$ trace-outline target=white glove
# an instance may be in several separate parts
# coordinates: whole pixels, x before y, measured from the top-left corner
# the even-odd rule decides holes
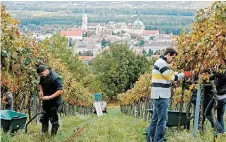
[[[176,75],[178,75],[178,80],[179,80],[185,77],[184,73],[183,72]]]

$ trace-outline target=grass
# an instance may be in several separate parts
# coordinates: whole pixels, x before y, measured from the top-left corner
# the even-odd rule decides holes
[[[62,118],[62,119],[60,122],[60,128],[58,133],[55,137],[51,137],[50,135],[50,131],[51,127],[49,129],[49,133],[45,136],[44,137],[41,133],[41,124],[38,124],[38,125],[35,123],[29,124],[28,131],[28,133],[26,134],[24,133],[24,129],[19,131],[13,136],[11,134],[7,133],[3,133],[2,129],[1,132],[1,142],[41,142],[39,141],[46,142],[60,142],[65,141],[72,135],[74,130],[76,130],[78,126],[82,125],[91,119],[93,119],[94,115],[84,116],[78,115],[76,116],[70,116]]]
[[[24,134],[24,130],[20,130],[13,136],[7,133],[3,133],[1,130],[1,142],[62,142],[145,142],[145,136],[142,134],[149,122],[144,122],[143,119],[137,119],[130,116],[123,115],[120,111],[119,107],[114,106],[112,107],[108,107],[108,113],[99,118],[95,115],[91,114],[91,115],[84,116],[80,115],[63,117],[60,121],[61,126],[58,133],[55,137],[51,137],[50,134],[43,136],[40,131],[41,131],[41,125],[33,123],[28,128],[28,134]],[[198,134],[196,138],[193,138],[192,128],[190,131],[183,130],[179,131],[175,128],[167,128],[166,134],[167,142],[173,142],[177,141],[182,142],[213,142],[214,140],[213,136],[213,132],[208,121],[205,126],[206,132],[202,135]],[[226,142],[226,135],[219,135],[215,142]]]
[[[76,141],[79,142],[141,142],[145,141],[145,137],[142,134],[146,126],[146,123],[142,120],[137,120],[129,116],[123,115],[120,113],[119,108],[116,108],[109,110],[108,114],[107,114],[102,117],[98,118],[95,122],[91,123],[87,126],[86,130],[83,135],[79,137]]]

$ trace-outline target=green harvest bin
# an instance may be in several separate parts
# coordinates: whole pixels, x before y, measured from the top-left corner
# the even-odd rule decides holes
[[[20,129],[23,129],[26,123],[27,117],[27,115],[22,113],[19,113],[15,111],[11,110],[1,110],[0,113],[1,124],[1,128],[3,128],[3,131],[6,132],[10,130],[10,132],[14,132]]]
[[[176,111],[169,110],[168,113],[168,120],[166,125],[169,127],[178,126],[178,123],[180,112]],[[181,112],[181,115],[180,126],[190,125],[188,123],[190,122],[188,121],[186,116],[186,112]],[[148,112],[153,113],[153,109],[147,109],[147,111],[150,111]]]
[[[101,93],[94,93],[93,96],[94,96],[94,100],[97,101],[102,101],[102,97]]]

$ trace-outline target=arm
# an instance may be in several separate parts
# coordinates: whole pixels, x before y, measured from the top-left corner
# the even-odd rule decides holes
[[[43,96],[43,90],[41,85],[39,85],[39,89],[38,96],[40,100]]]
[[[178,73],[180,74],[173,72],[175,71],[170,70],[167,66],[165,66],[159,69],[159,70],[163,77],[167,80],[172,81],[176,81],[182,79],[184,77],[184,73]]]
[[[11,104],[12,102],[12,98],[9,96],[4,96],[2,102],[4,104]]]
[[[54,97],[57,97],[63,93],[63,90],[57,90],[55,93],[50,96],[49,95],[50,99],[56,98]]]
[[[9,104],[8,103],[6,100],[6,96],[3,96],[2,101],[1,99],[1,103],[5,104]]]
[[[60,78],[58,78],[58,79],[54,81],[54,87],[55,87],[57,91],[53,94],[49,96],[44,96],[43,95],[42,100],[48,100],[53,99],[57,97],[62,94],[63,94],[63,87],[62,82]]]

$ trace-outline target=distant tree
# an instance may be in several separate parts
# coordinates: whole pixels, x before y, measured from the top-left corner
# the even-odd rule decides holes
[[[139,45],[142,46],[144,46],[145,42],[144,40],[140,40],[140,41]]]
[[[162,51],[158,50],[156,51],[155,51],[154,55],[160,55],[162,53],[160,52]]]
[[[82,37],[87,37],[87,32],[86,32],[82,34]]]
[[[153,55],[153,51],[150,49],[149,48],[148,55],[148,56],[152,56]]]
[[[67,46],[68,42],[66,37],[63,37],[59,34],[55,34],[54,36],[49,39],[42,41],[42,45],[43,44],[49,47],[47,52],[51,53],[53,55],[57,58],[60,58],[62,61],[63,62],[67,64],[70,71],[73,72],[77,80],[80,81],[84,77],[89,74],[91,73],[89,68],[88,65],[86,65],[76,57],[74,57],[72,52],[72,48],[67,48]]]
[[[151,36],[149,39],[150,40],[154,40],[154,37]]]
[[[72,45],[72,38],[69,38],[68,41],[68,46],[71,47]]]
[[[93,52],[91,51],[87,51],[82,54],[84,56],[93,56]]]
[[[96,57],[93,62],[94,72],[97,76],[97,78],[96,78],[100,84],[99,85],[102,92],[111,98],[113,98],[119,93],[124,92],[132,87],[135,82],[136,82],[140,75],[147,71],[149,67],[149,63],[144,55],[137,55],[132,51],[128,49],[128,45],[122,44],[117,44],[115,43],[110,46],[109,50],[106,50],[101,54]]]
[[[143,48],[142,54],[145,56],[148,54],[146,52]]]
[[[112,31],[112,35],[116,35],[118,34]]]
[[[103,48],[109,45],[109,41],[108,41],[103,38],[101,42],[101,47]]]
[[[125,34],[127,32],[123,30],[122,30],[121,34]]]

